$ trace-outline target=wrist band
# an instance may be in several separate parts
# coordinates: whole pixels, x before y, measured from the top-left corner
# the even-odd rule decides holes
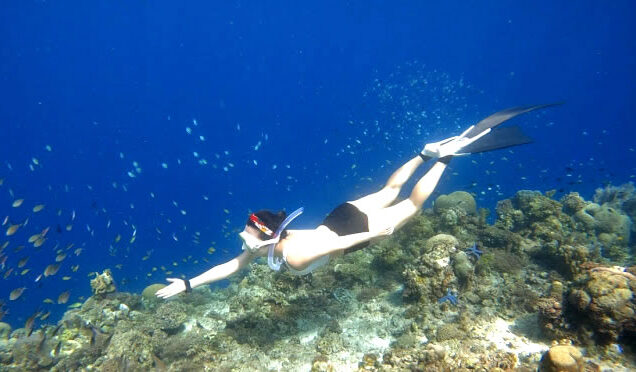
[[[189,280],[183,279],[182,279],[185,285],[186,289],[186,293],[188,293],[192,292],[192,288]]]

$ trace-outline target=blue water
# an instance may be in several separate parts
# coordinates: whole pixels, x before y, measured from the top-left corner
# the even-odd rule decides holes
[[[52,311],[50,322],[58,320],[68,305],[90,295],[89,273],[111,268],[119,290],[137,291],[168,276],[193,276],[240,253],[237,234],[250,210],[306,207],[295,227],[314,227],[334,205],[378,189],[394,169],[430,141],[442,140],[495,111],[513,106],[562,101],[566,104],[515,119],[537,142],[527,146],[454,160],[437,189],[440,194],[462,189],[477,193],[479,206],[490,208],[519,189],[558,190],[557,197],[573,190],[590,199],[596,187],[634,181],[636,171],[635,86],[636,45],[633,1],[593,2],[506,2],[462,1],[440,4],[366,1],[278,2],[89,2],[16,1],[4,3],[0,15],[0,179],[0,217],[16,224],[29,220],[14,236],[0,238],[8,259],[1,275],[14,268],[6,280],[0,276],[0,297],[10,312],[3,320],[18,328],[35,310]],[[58,273],[35,284],[34,279],[72,242]],[[50,226],[45,244],[37,250],[26,239]],[[72,292],[68,304],[43,304],[68,289]],[[18,287],[28,288],[20,298],[9,302],[9,292]],[[30,210],[39,202],[47,206],[37,214]],[[24,268],[16,268],[18,260],[30,256]],[[16,209],[10,205],[19,197],[26,201]]]

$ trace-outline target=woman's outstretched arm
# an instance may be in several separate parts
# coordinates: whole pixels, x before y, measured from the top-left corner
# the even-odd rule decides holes
[[[209,270],[189,280],[189,283],[192,288],[224,279],[234,274],[244,267],[256,257],[256,256],[245,250],[245,252],[233,259],[225,263],[213,267]],[[187,290],[186,281],[178,278],[168,278],[167,280],[172,283],[156,292],[156,296],[166,299]]]

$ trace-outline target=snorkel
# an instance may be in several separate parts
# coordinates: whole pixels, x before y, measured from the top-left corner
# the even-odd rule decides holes
[[[270,243],[268,251],[268,265],[271,269],[275,271],[279,271],[283,260],[279,258],[274,257],[274,249],[276,244],[280,239],[280,235],[285,228],[298,216],[303,213],[304,209],[305,208],[301,207],[296,210],[289,215],[285,219],[281,224],[276,231],[272,240],[276,240],[274,243]]]

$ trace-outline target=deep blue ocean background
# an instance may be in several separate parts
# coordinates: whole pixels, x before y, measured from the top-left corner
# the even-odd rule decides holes
[[[121,291],[139,291],[170,276],[192,277],[240,253],[239,232],[249,211],[265,208],[293,210],[304,205],[306,213],[294,223],[294,228],[313,227],[337,204],[379,189],[389,174],[426,144],[456,134],[489,114],[508,107],[562,101],[566,104],[514,119],[537,142],[523,147],[455,159],[436,190],[441,194],[463,189],[477,194],[479,206],[494,210],[495,203],[522,189],[558,190],[556,197],[575,190],[589,200],[597,187],[634,181],[636,173],[636,38],[636,4],[632,1],[544,1],[522,2],[480,1],[421,2],[337,1],[307,2],[214,2],[5,1],[0,12],[0,179],[0,217],[12,223],[28,223],[11,236],[1,235],[7,260],[0,274],[0,298],[11,312],[2,319],[18,328],[35,311],[53,311],[48,321],[56,322],[70,304],[90,296],[89,273],[111,269]],[[72,243],[58,273],[36,283],[34,279]],[[44,246],[35,249],[26,239],[50,226]],[[67,290],[71,295],[67,304],[43,304]],[[18,287],[27,287],[20,299],[9,301],[9,292]],[[33,214],[32,207],[43,202],[44,210]],[[24,268],[17,268],[18,260],[30,257]],[[21,207],[11,207],[14,200],[24,198]]]

